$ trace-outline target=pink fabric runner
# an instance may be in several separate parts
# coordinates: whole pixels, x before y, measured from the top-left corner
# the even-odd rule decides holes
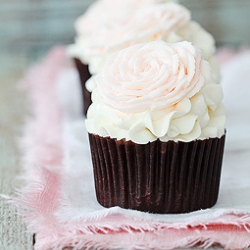
[[[25,169],[24,177],[27,183],[14,201],[24,216],[29,231],[36,234],[35,249],[62,249],[68,246],[74,249],[89,248],[93,247],[97,249],[119,248],[132,249],[164,249],[185,248],[195,246],[199,243],[201,247],[207,248],[215,244],[228,249],[242,249],[250,246],[250,167],[249,163],[250,141],[248,130],[241,130],[249,125],[244,108],[242,114],[243,124],[237,120],[240,130],[236,135],[234,131],[236,121],[228,124],[228,139],[223,169],[220,194],[218,202],[215,207],[187,214],[175,215],[155,215],[134,211],[122,209],[118,207],[107,209],[99,205],[95,198],[92,171],[86,131],[84,125],[84,119],[81,114],[81,103],[80,90],[77,73],[65,56],[65,47],[55,47],[41,63],[32,67],[22,83],[28,89],[30,97],[30,106],[34,115],[27,122],[25,134],[20,146],[23,151],[23,165]],[[236,55],[220,52],[220,58],[225,59],[222,66],[222,71],[225,76],[234,67],[238,57],[243,55]],[[240,81],[231,83],[224,83],[223,87],[231,90],[225,91],[231,95],[238,89],[249,91],[250,87],[245,88],[246,78]],[[237,138],[244,138],[236,146]],[[249,57],[245,60],[250,60],[250,51],[246,51]],[[226,99],[226,105],[232,103]],[[234,78],[230,75],[228,82]],[[237,119],[241,119],[238,113]]]

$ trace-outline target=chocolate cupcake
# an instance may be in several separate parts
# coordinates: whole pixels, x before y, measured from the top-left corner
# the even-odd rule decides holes
[[[225,111],[222,102],[222,87],[213,80],[209,63],[203,59],[201,51],[188,42],[169,44],[162,41],[148,43],[137,44],[112,55],[108,59],[102,70],[95,78],[97,87],[92,94],[92,103],[87,113],[86,125],[89,135],[94,172],[97,199],[101,205],[106,207],[119,206],[123,208],[132,209],[154,213],[183,213],[212,207],[217,202],[225,138]]]
[[[99,203],[105,207],[119,206],[123,208],[134,209],[147,212],[160,213],[183,213],[212,207],[217,201],[219,188],[222,159],[225,137],[202,140],[198,140],[190,142],[162,142],[159,140],[145,144],[137,144],[130,141],[112,139],[108,137],[103,137],[93,134],[89,134],[94,170],[96,192]]]

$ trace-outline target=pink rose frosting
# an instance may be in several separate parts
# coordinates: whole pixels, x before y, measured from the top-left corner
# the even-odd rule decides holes
[[[98,0],[100,1],[95,1],[87,10],[84,14],[77,18],[76,22],[75,23],[75,28],[78,36],[79,35],[84,35],[82,36],[88,35],[94,31],[99,29],[108,20],[116,20],[121,15],[127,11],[128,5],[129,7],[128,2],[132,2],[130,1],[118,0],[112,1],[114,0]],[[132,1],[135,3],[138,1]]]
[[[101,28],[105,22],[110,21],[116,21],[122,18],[122,16],[132,12],[144,4],[153,3],[167,2],[171,2],[175,0],[98,0],[93,3],[87,10],[84,14],[77,18],[75,24],[75,28],[78,35],[87,35],[97,29]]]
[[[201,51],[193,46],[188,42],[182,42],[174,44],[169,44],[162,41],[156,41],[149,43],[137,44],[112,55],[108,59],[101,73],[97,75],[96,80],[98,90],[105,104],[110,107],[125,113],[134,113],[165,108],[176,104],[186,98],[190,98],[196,94],[209,79],[211,75],[209,63],[202,59]]]

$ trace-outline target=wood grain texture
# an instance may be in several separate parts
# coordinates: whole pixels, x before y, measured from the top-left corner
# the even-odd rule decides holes
[[[74,0],[70,1],[66,0],[59,1],[55,0],[11,0],[0,0],[0,75],[5,73],[13,68],[18,69],[24,69],[24,65],[28,64],[40,58],[53,46],[59,44],[69,44],[73,42],[75,34],[74,25],[75,19],[83,13],[94,0]],[[250,44],[250,0],[180,0],[180,2],[191,10],[193,19],[197,21],[215,36],[217,45],[228,45],[237,46]],[[18,55],[18,61],[15,63],[16,55]]]
[[[5,78],[0,77],[0,193],[7,195],[14,196],[17,188],[21,187],[22,183],[16,178],[21,174],[20,159],[20,153],[17,146],[17,140],[21,135],[24,122],[24,115],[26,112],[25,97],[23,93],[17,91],[16,85],[17,77],[10,76]],[[2,198],[0,198],[0,250],[28,250],[32,249],[32,236],[26,232],[26,228],[22,220],[15,207]]]
[[[14,0],[10,1],[6,0],[0,0],[0,75],[11,72],[11,64],[13,64],[15,69],[19,66],[23,68],[22,63],[28,64],[38,59],[46,53],[52,46],[60,44],[69,44],[73,42],[75,34],[74,27],[74,22],[77,17],[85,12],[86,9],[93,0],[64,0],[60,1],[54,0],[20,0],[22,1]],[[17,62],[14,61],[18,58]]]
[[[191,10],[192,15],[192,19],[197,21],[207,30],[214,36],[218,46],[225,45],[235,46],[246,45],[250,45],[250,14],[250,0],[184,0],[180,0],[180,4],[181,3]]]

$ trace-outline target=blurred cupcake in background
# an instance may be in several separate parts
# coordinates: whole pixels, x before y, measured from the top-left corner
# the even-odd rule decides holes
[[[211,64],[213,78],[219,83],[219,67],[215,57],[215,42],[212,36],[197,23],[191,20],[191,14],[186,8],[175,1],[145,0],[119,0],[115,1],[109,0],[100,0],[91,5],[84,15],[80,16],[75,23],[76,34],[75,43],[68,47],[68,52],[71,57],[75,59],[81,78],[82,87],[85,92],[84,100],[85,104],[85,114],[90,103],[90,93],[95,87],[95,83],[89,77],[100,72],[108,56],[117,51],[138,43],[161,40],[172,43],[183,41],[187,40],[202,50],[205,59]]]

